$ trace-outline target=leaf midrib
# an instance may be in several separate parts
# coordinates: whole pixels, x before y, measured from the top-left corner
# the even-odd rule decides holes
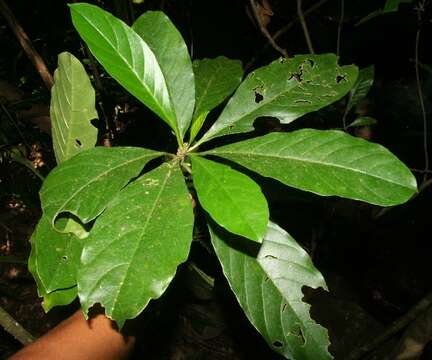
[[[389,183],[399,186],[406,189],[413,190],[413,188],[405,186],[405,185],[394,181],[371,174],[361,170],[332,163],[326,163],[314,160],[301,158],[293,156],[289,156],[271,155],[261,153],[240,151],[214,151],[209,151],[204,154],[212,154],[217,155],[223,157],[223,154],[232,155],[238,155],[251,158],[253,156],[259,158],[272,158],[284,160],[295,161],[299,162],[304,163],[319,165],[332,168],[332,167],[350,171],[357,173]],[[251,167],[254,167],[253,163]]]
[[[251,115],[256,112],[260,110],[265,106],[279,98],[283,96],[288,92],[292,92],[296,87],[301,87],[302,83],[294,79],[294,80],[288,83],[293,85],[284,87],[282,92],[277,93],[272,97],[265,96],[262,101],[260,101],[258,105],[251,111],[246,112],[241,115],[236,117],[235,120],[228,122],[223,125],[223,123],[219,121],[225,113],[225,110],[214,123],[219,124],[222,125],[214,131],[208,136],[203,136],[202,140],[203,139],[208,140],[212,138],[230,126],[237,123],[246,117]],[[230,105],[228,102],[226,109]],[[289,73],[294,73],[294,70]],[[319,77],[318,75],[313,78]],[[211,129],[207,132],[210,133]],[[252,125],[249,126],[252,127]]]
[[[56,211],[51,221],[52,226],[55,228],[54,223],[56,218],[61,212],[66,210],[64,208],[67,203],[86,187],[90,184],[98,180],[102,177],[109,173],[109,172],[114,171],[123,166],[126,166],[133,162],[142,160],[147,157],[158,156],[162,154],[161,152],[157,152],[152,154],[147,154],[124,162],[117,166],[108,169],[90,180],[77,189],[70,197],[68,197],[60,207],[57,207],[61,210]],[[76,211],[68,209],[69,212],[78,217],[79,217]]]
[[[228,193],[223,185],[223,184],[218,181],[217,182],[218,177],[216,176],[212,176],[213,179],[216,179],[217,184],[218,182],[220,186],[219,192],[220,191],[221,191],[226,194],[229,199],[230,199],[232,204],[234,204],[233,208],[237,209],[237,212],[241,214],[243,214],[238,207],[236,203],[231,197],[229,193]],[[246,226],[248,227],[250,231],[256,235],[258,235],[254,229],[247,223],[249,222],[245,222]],[[201,168],[203,168],[211,177],[212,173],[206,169],[206,167],[201,164]],[[257,241],[261,238],[257,236]],[[224,173],[226,170],[227,169],[224,169]],[[235,171],[236,170],[230,169],[231,170]],[[199,164],[199,159],[198,162]]]
[[[81,13],[78,13],[88,24],[100,34],[114,51],[114,52],[118,54],[121,59],[127,66],[138,81],[146,89],[147,93],[152,94],[152,93],[146,83],[140,78],[138,74],[135,70],[119,51],[114,46],[102,32],[96,27],[92,24],[86,16]],[[176,114],[173,110],[174,119],[166,113],[165,109],[160,105],[159,101],[155,101],[155,103],[161,111],[170,121],[170,125],[176,130],[177,128],[176,123],[177,125]],[[165,87],[170,100],[170,107],[172,111],[173,109],[172,97],[171,95],[166,82],[165,76],[158,61],[156,57],[148,45],[147,48],[152,52],[156,63],[158,64],[160,72],[163,78]],[[137,35],[138,39],[144,43],[144,41],[131,27],[130,29]],[[156,97],[151,95],[152,99],[157,99]],[[116,36],[114,29],[113,31],[114,35]],[[175,123],[171,123],[173,119]],[[144,55],[143,53],[143,58],[145,58]],[[111,29],[113,27],[110,25]]]
[[[300,323],[304,326],[305,323],[294,309],[294,308],[291,304],[292,299],[285,295],[285,293],[280,287],[276,285],[275,280],[279,278],[274,278],[266,271],[257,258],[255,260],[260,268],[268,279],[278,292],[283,300],[283,303],[291,309],[291,311],[296,317]],[[299,301],[306,308],[310,318],[311,305],[303,301],[299,297]],[[319,347],[321,345],[310,332],[306,332],[311,335],[309,338]],[[305,285],[310,287],[310,285],[297,280],[293,280],[300,285],[300,294],[301,292],[301,287]],[[281,327],[285,330],[283,326],[282,317],[282,310],[279,310],[280,320]],[[278,258],[276,259],[282,263],[289,262],[289,261]],[[280,245],[281,244],[270,240],[264,240],[266,241]],[[280,279],[283,279],[287,281],[293,281],[284,277],[280,277]],[[293,353],[292,349],[287,342],[286,344],[288,348],[290,348],[291,353]],[[320,286],[311,288],[315,289],[324,286]],[[328,350],[328,343],[325,347],[326,350]],[[282,244],[285,246],[290,246],[292,245],[286,244]],[[321,326],[320,324],[316,323],[317,326]],[[297,264],[305,268],[307,267]],[[306,270],[310,272],[310,268]],[[264,282],[262,280],[262,285]]]
[[[291,299],[286,297],[284,292],[275,284],[274,280],[261,265],[258,259],[252,259],[253,262],[254,260],[259,268],[268,279],[279,294],[283,303],[291,309],[291,313],[296,315],[295,316],[302,325],[304,325],[304,321],[300,318],[298,314],[290,303]],[[245,277],[247,273],[245,267],[245,260],[241,266],[244,280],[243,285],[245,296],[244,298],[247,306],[252,309],[252,308],[249,304],[248,293],[246,290],[246,284]],[[235,270],[232,261],[232,249],[228,249],[229,264],[227,264],[229,268],[228,272],[233,273]],[[266,328],[267,336],[270,340],[271,337],[268,330],[267,322],[265,316],[265,311],[263,305],[262,308],[263,316]],[[281,309],[278,310],[281,328],[285,329],[283,326],[282,315],[283,313]],[[304,304],[310,316],[310,310],[311,306],[300,299],[300,302]],[[310,335],[310,339],[318,345],[320,345],[319,341],[316,341],[314,336]],[[291,353],[292,355],[293,351],[289,343],[284,343]],[[265,282],[264,279],[261,283],[261,289]],[[234,290],[234,293],[239,301],[239,299],[237,294]],[[299,281],[298,280],[298,284],[305,285]],[[324,347],[328,350],[328,345]],[[265,241],[274,242],[268,240],[263,240]],[[277,259],[280,261],[284,262],[283,260]],[[263,293],[261,290],[261,297]],[[280,245],[280,243],[276,243],[276,244]],[[286,246],[288,244],[282,244]],[[250,314],[252,315],[252,311]],[[319,324],[315,324],[319,326]]]
[[[167,173],[163,182],[150,210],[142,227],[142,230],[139,236],[139,240],[136,245],[130,258],[131,259],[126,265],[126,267],[122,281],[119,282],[118,291],[117,289],[116,294],[113,298],[113,302],[111,308],[111,314],[112,314],[116,305],[118,301],[120,292],[123,287],[124,281],[128,275],[129,269],[136,255],[136,254],[140,247],[144,234],[146,231],[150,220],[155,210],[161,196],[165,189],[167,181],[168,181],[171,175],[172,171],[171,169],[168,169]]]
[[[214,72],[210,79],[207,83],[203,92],[200,98],[198,103],[196,103],[195,108],[196,109],[201,110],[199,109],[203,101],[203,100],[208,93],[209,89],[211,88],[211,84],[217,79],[217,77]],[[202,109],[199,114],[198,112],[194,113],[194,120],[192,121],[195,121],[202,112],[207,111],[206,109]],[[219,67],[220,66],[216,67],[219,68]]]

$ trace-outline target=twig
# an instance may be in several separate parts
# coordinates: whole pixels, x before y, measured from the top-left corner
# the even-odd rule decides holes
[[[428,308],[432,303],[432,291],[423,298],[413,307],[404,315],[391,324],[384,332],[373,340],[352,352],[348,357],[347,360],[357,360],[361,358],[372,351],[387,340],[400,331],[404,328],[414,320]]]
[[[411,168],[409,169],[413,172],[415,172],[423,174],[425,173],[432,174],[432,170],[427,170],[421,169]]]
[[[128,0],[128,5],[130,17],[131,23],[132,24],[134,23],[136,19],[135,20],[135,15],[133,6],[133,2],[130,0]]]
[[[340,54],[340,48],[341,36],[344,18],[345,8],[345,0],[340,0],[341,2],[341,6],[339,22],[338,26],[337,39],[337,43],[336,52],[338,58]]]
[[[294,20],[291,21],[287,24],[274,33],[272,37],[274,41],[275,41],[284,34],[297,24],[299,21],[298,15]],[[330,0],[321,0],[306,10],[303,14],[305,17],[310,15],[313,12],[318,9],[327,2]],[[260,52],[259,54],[255,55],[245,66],[245,71],[247,72],[253,65],[257,60],[258,59],[260,54],[261,53],[271,46],[272,45],[268,42],[263,48]]]
[[[30,147],[23,134],[20,129],[18,125],[15,121],[13,117],[10,113],[6,107],[3,103],[0,103],[0,106],[2,111],[5,115],[6,117],[12,125],[16,129],[18,134],[21,138],[24,144],[28,147]]]
[[[417,90],[423,121],[423,142],[425,166],[425,173],[423,178],[423,182],[427,180],[427,172],[429,169],[428,140],[428,136],[427,131],[428,128],[426,112],[424,102],[423,92],[421,86],[420,74],[419,67],[419,47],[421,31],[422,13],[424,9],[425,0],[419,2],[417,9],[418,25],[416,34],[415,47],[415,62],[416,84]]]
[[[88,57],[91,71],[92,71],[96,89],[99,94],[101,99],[98,103],[99,107],[100,108],[105,125],[105,129],[109,135],[109,142],[111,145],[111,138],[114,138],[115,127],[113,123],[107,115],[105,109],[105,101],[108,96],[102,83],[100,75],[97,67],[97,63],[94,57],[88,48],[86,44],[82,44],[83,49],[86,57]]]
[[[256,0],[249,0],[255,19],[260,29],[263,34],[268,40],[272,47],[280,53],[283,57],[288,58],[289,56],[286,50],[280,47],[275,41],[268,31],[266,27],[263,23],[259,13],[258,12],[258,6],[255,1]]]
[[[424,191],[425,189],[431,185],[432,185],[432,178],[430,178],[426,180],[422,182],[423,183],[419,186],[418,193],[416,193],[413,197],[417,196],[420,192]]]
[[[297,16],[295,19],[280,29],[273,35],[273,39],[276,40],[285,33],[289,30],[301,19]],[[313,12],[318,9],[327,2],[329,1],[327,0],[321,0],[303,12],[303,16],[306,17],[310,15]]]
[[[34,341],[34,337],[25,329],[10,315],[0,306],[0,323],[3,328],[22,344],[25,346],[28,345]]]
[[[416,198],[419,194],[432,184],[432,178],[430,178],[422,182],[418,189],[418,192],[417,192],[408,200],[411,201]],[[396,206],[385,207],[387,208],[383,208],[372,218],[375,220],[381,217],[386,214],[391,210],[397,206],[395,205]],[[424,170],[421,171],[424,172]]]
[[[4,0],[0,0],[0,12],[5,19],[17,38],[26,54],[33,64],[37,70],[43,81],[46,87],[50,90],[53,85],[53,79],[51,74],[47,68],[44,61],[33,46],[29,38],[20,24]]]
[[[395,348],[390,354],[388,360],[418,359],[421,358],[426,346],[432,339],[432,325],[431,321],[432,317],[432,306],[429,306],[426,310],[419,315],[416,319],[407,326],[402,335],[397,346]]]
[[[312,43],[308,29],[302,9],[302,0],[297,0],[297,13],[303,30],[307,45],[310,53],[313,54],[315,53],[313,47]]]
[[[349,112],[348,105],[346,105],[345,108],[344,113],[342,118],[343,130],[343,131],[347,132],[348,127],[347,129],[346,119]]]
[[[425,10],[426,0],[423,0],[418,3],[417,8],[418,26],[416,34],[415,45],[415,57],[414,61],[416,78],[416,86],[421,110],[423,122],[423,147],[425,164],[424,166],[424,170],[420,171],[423,173],[423,179],[418,189],[418,192],[411,197],[410,201],[432,184],[432,178],[428,178],[428,174],[431,172],[429,168],[429,161],[428,138],[428,128],[426,111],[424,102],[423,91],[421,85],[420,73],[419,48],[421,32],[422,18],[422,14]],[[384,215],[393,208],[394,206],[382,209],[373,217],[376,219]]]

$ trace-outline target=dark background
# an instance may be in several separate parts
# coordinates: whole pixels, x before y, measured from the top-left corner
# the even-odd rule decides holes
[[[339,360],[364,342],[382,333],[387,326],[404,314],[431,289],[430,261],[432,253],[430,234],[431,192],[428,186],[408,203],[386,211],[367,204],[335,198],[323,198],[290,189],[268,179],[256,178],[269,200],[272,218],[290,233],[309,253],[329,284],[331,294],[305,289],[305,299],[312,303],[312,316],[329,329],[333,351]],[[431,43],[431,4],[428,0],[420,22],[415,2],[401,5],[398,12],[380,15],[360,25],[359,21],[370,13],[384,6],[384,1],[368,0],[347,0],[342,22],[340,64],[355,64],[360,67],[375,65],[375,82],[367,97],[348,119],[352,121],[357,114],[366,114],[377,119],[377,125],[364,129],[367,137],[387,147],[414,171],[421,185],[426,174],[415,170],[424,169],[424,127],[417,86],[423,90],[427,119],[429,126],[432,106]],[[198,244],[192,248],[191,258],[216,278],[215,290],[207,290],[204,299],[197,294],[192,276],[186,265],[181,268],[176,279],[163,299],[146,311],[138,329],[141,336],[135,358],[158,359],[267,359],[276,358],[245,318],[222,277],[217,261],[208,261],[208,252]],[[38,196],[40,182],[29,170],[4,156],[0,160],[0,255],[16,258],[14,262],[0,262],[0,304],[34,335],[41,335],[76,308],[77,304],[43,314],[33,281],[24,264],[29,252],[29,237],[40,215]],[[147,10],[163,10],[180,30],[194,59],[223,55],[242,61],[247,71],[266,64],[280,56],[261,33],[248,7],[249,1],[149,0],[137,5],[124,1],[93,1],[127,21]],[[1,146],[21,146],[27,159],[44,161],[39,170],[45,175],[55,166],[49,136],[45,130],[49,93],[4,20],[0,15],[0,100],[13,116],[13,122],[2,113],[0,120]],[[31,1],[17,0],[7,2],[52,73],[55,69],[58,52],[69,51],[88,64],[88,57],[77,34],[72,26],[66,1]],[[101,123],[100,142],[111,136],[113,145],[127,144],[155,148],[170,148],[173,144],[165,142],[170,130],[143,108],[99,68],[102,75],[103,93],[98,93],[108,120],[113,121],[115,108],[122,109],[109,135]],[[335,52],[341,5],[340,0],[329,0],[305,18],[316,54]],[[276,42],[291,55],[308,52],[302,28],[297,20],[296,1],[269,0],[273,13],[267,30],[272,34],[292,22],[292,26]],[[341,128],[346,99],[328,108],[305,117],[288,126],[280,126],[269,118],[257,124],[257,131],[289,131],[302,127],[325,128]],[[0,328],[0,355],[5,357],[20,348],[20,344]],[[415,81],[415,38],[421,28],[419,53],[421,84]],[[400,334],[395,334],[375,355],[377,360],[394,347]],[[319,1],[305,0],[302,7],[305,11]],[[22,111],[33,111],[40,110],[35,116],[26,117]],[[432,359],[430,344],[422,359]],[[366,136],[361,131],[349,130],[355,136]]]

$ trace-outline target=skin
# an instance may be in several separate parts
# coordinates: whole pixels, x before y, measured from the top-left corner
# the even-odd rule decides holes
[[[45,335],[36,341],[12,356],[9,360],[108,360],[118,360],[127,359],[134,346],[135,340],[134,336],[125,336],[117,331],[113,322],[103,314],[99,314],[86,321],[81,310],[79,310],[73,315],[59,324]]]

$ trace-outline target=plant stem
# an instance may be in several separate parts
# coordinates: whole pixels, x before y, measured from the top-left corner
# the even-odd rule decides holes
[[[360,359],[372,351],[381,344],[397,333],[399,332],[420,315],[430,306],[432,305],[432,292],[430,292],[415,305],[404,315],[391,324],[381,335],[377,336],[374,340],[369,342],[361,347],[352,352],[348,357],[347,360],[356,360]]]
[[[34,341],[34,337],[26,330],[8,313],[0,306],[0,325],[9,333],[22,344],[25,346],[28,345]]]
[[[280,29],[273,35],[273,39],[276,40],[290,29],[299,21],[300,21],[300,18],[297,14],[297,18],[296,18],[292,21]],[[313,5],[302,13],[304,17],[304,18],[309,15],[313,12],[318,9],[327,2],[330,0],[322,0]]]
[[[264,36],[267,38],[272,47],[280,53],[283,57],[288,58],[289,58],[289,56],[286,50],[280,47],[275,41],[268,31],[265,25],[264,25],[258,12],[257,3],[256,5],[255,0],[249,0],[254,16],[255,20],[256,20],[259,27]]]
[[[417,192],[408,200],[411,201],[416,198],[419,194],[427,188],[432,185],[432,178],[428,178],[422,182],[418,188],[418,192]],[[386,214],[391,210],[395,208],[398,205],[393,205],[395,206],[386,207],[381,209],[377,214],[373,216],[374,221],[375,220],[381,217]],[[422,170],[426,175],[429,171],[425,172]]]
[[[424,11],[424,1],[419,3],[417,10],[418,22],[419,22],[416,34],[415,47],[415,64],[416,84],[419,101],[422,115],[423,123],[423,139],[424,159],[425,163],[424,168],[425,172],[423,177],[423,181],[427,181],[427,173],[429,169],[428,141],[428,128],[426,112],[424,102],[423,91],[422,91],[420,75],[419,66],[419,48],[421,32],[422,11]]]
[[[300,20],[298,16],[296,18],[281,28],[273,34],[272,39],[275,41],[293,27]],[[330,0],[321,0],[309,8],[303,13],[304,17],[308,16],[327,2]],[[259,55],[255,55],[245,66],[245,72],[247,72],[253,65],[256,62],[259,57]],[[260,52],[261,53],[268,48],[272,44],[268,43],[267,43]]]
[[[302,0],[297,0],[297,11],[300,22],[302,26],[307,45],[310,53],[313,54],[315,53],[313,47],[311,39],[309,33],[306,21],[305,22],[305,17],[302,10]]]
[[[343,130],[346,132],[347,131],[346,118],[348,114],[348,106],[346,106],[345,109],[342,119],[343,126]]]
[[[4,104],[0,102],[0,106],[2,111],[5,115],[6,117],[12,125],[14,127],[21,138],[26,147],[30,147],[25,138],[18,125],[15,121],[15,120],[8,110]]]
[[[0,12],[7,22],[9,26],[17,38],[26,54],[33,64],[37,70],[43,81],[49,91],[53,85],[53,80],[52,76],[46,66],[44,61],[33,46],[29,38],[20,24],[4,0],[0,0]]]
[[[345,8],[345,0],[340,0],[341,2],[341,6],[339,22],[338,26],[337,41],[336,54],[338,58],[340,55],[340,48],[341,36],[344,18]]]

